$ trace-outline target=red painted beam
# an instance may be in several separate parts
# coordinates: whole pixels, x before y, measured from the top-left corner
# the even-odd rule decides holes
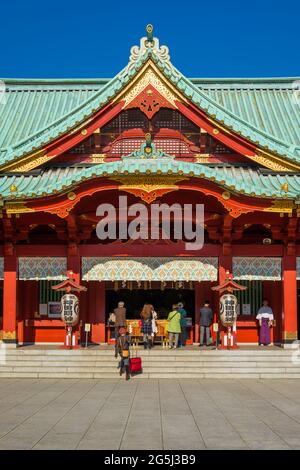
[[[212,123],[207,115],[201,110],[197,108],[192,104],[187,105],[178,101],[177,100],[176,104],[180,112],[191,121],[199,127],[203,129],[214,138],[223,144],[234,150],[236,152],[243,155],[247,155],[254,156],[256,152],[256,146],[250,142],[243,138],[233,133],[228,128],[229,134],[224,131],[218,129],[219,133],[215,133],[215,131],[217,124]]]
[[[124,101],[118,103],[113,106],[109,105],[105,107],[100,110],[91,118],[87,121],[85,127],[83,122],[85,132],[82,135],[82,125],[80,130],[74,133],[67,134],[60,138],[52,142],[45,147],[46,152],[49,157],[57,156],[65,152],[71,148],[77,145],[88,137],[93,134],[94,131],[102,127],[112,119],[118,114],[120,113],[124,105]]]

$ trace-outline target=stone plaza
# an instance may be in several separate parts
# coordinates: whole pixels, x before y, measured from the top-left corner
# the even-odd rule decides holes
[[[18,450],[25,449],[43,450],[68,449],[152,450],[257,449],[300,449],[300,379],[294,379],[141,379],[127,382],[122,379],[40,379],[0,378],[0,450]]]

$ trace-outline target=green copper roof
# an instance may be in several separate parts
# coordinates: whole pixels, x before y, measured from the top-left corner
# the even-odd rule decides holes
[[[114,79],[58,80],[4,80],[6,84],[6,102],[0,104],[0,164],[11,161],[43,146],[78,125],[113,98],[136,74],[147,60],[151,59],[171,82],[194,104],[236,132],[262,147],[284,156],[293,161],[300,162],[300,103],[296,101],[295,84],[298,80],[292,78],[272,79],[187,79],[171,64],[168,49],[164,46],[160,46],[156,37],[151,44],[146,38],[142,38],[140,47],[132,47],[129,64]]]
[[[58,192],[65,191],[85,180],[104,177],[119,176],[131,174],[154,175],[158,173],[162,175],[177,174],[181,176],[195,176],[214,181],[222,187],[232,189],[238,193],[253,195],[270,198],[282,198],[286,197],[296,199],[300,194],[300,174],[281,174],[263,173],[254,169],[241,167],[223,166],[209,167],[205,165],[176,160],[166,157],[155,159],[128,158],[121,161],[101,164],[86,168],[68,168],[48,170],[40,174],[6,175],[0,176],[0,193],[3,199],[16,200],[16,199],[35,198],[53,194]],[[284,193],[281,188],[284,183],[288,183],[288,192]],[[10,189],[13,184],[18,191],[11,193]]]

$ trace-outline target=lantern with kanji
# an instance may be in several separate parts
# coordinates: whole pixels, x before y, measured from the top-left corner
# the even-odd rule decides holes
[[[220,297],[219,304],[220,321],[227,330],[222,332],[222,348],[237,348],[236,328],[236,324],[238,312],[238,302],[237,297],[232,293],[235,291],[239,291],[246,290],[247,287],[240,285],[233,281],[233,276],[227,270],[225,281],[221,284],[212,288],[212,290],[216,291],[223,295]]]
[[[72,271],[67,271],[67,279],[61,283],[57,285],[52,287],[53,290],[66,292],[61,299],[61,318],[66,326],[66,330],[65,347],[69,349],[79,346],[78,345],[80,335],[77,331],[77,335],[73,332],[73,328],[78,324],[79,320],[79,301],[78,296],[73,293],[74,292],[79,293],[83,291],[86,291],[86,287],[80,285],[76,282],[75,277]]]

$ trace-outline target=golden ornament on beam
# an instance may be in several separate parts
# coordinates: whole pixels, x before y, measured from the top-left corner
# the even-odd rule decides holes
[[[226,191],[222,193],[222,198],[225,200],[229,200],[231,196],[230,192],[228,191]]]
[[[69,200],[73,201],[74,200],[76,199],[76,194],[73,192],[69,192],[67,196]]]

